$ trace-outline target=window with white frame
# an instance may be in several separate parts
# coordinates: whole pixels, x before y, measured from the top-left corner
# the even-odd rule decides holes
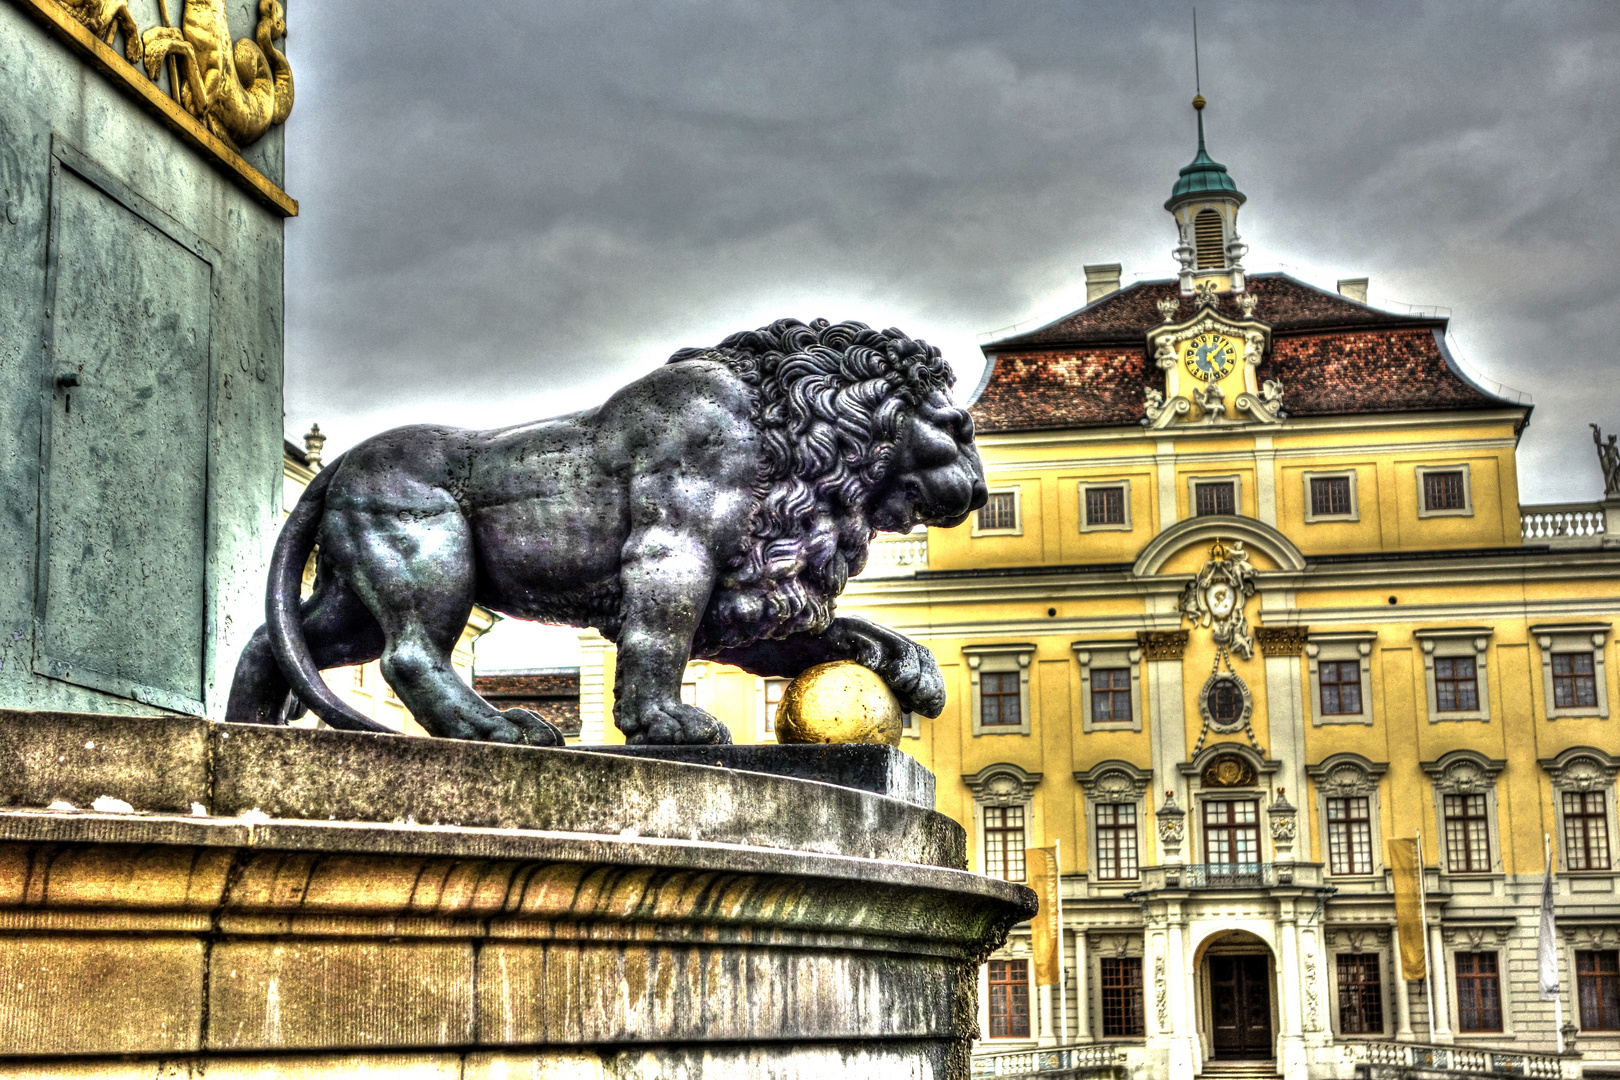
[[[1493,630],[1485,627],[1420,629],[1414,633],[1422,649],[1426,686],[1428,717],[1430,724],[1450,721],[1489,721],[1491,713],[1488,686],[1487,648]]]
[[[1551,778],[1562,846],[1561,868],[1566,871],[1609,873],[1614,871],[1614,843],[1616,835],[1615,779],[1620,760],[1592,747],[1574,747],[1564,751],[1555,758],[1539,762]]]
[[[1078,485],[1081,532],[1106,531],[1131,531],[1130,500],[1130,486],[1128,480],[1110,481],[1085,481]]]
[[[1021,506],[1021,488],[990,489],[985,505],[979,509],[973,518],[972,536],[1022,535]]]
[[[791,679],[771,677],[761,680],[759,728],[763,735],[774,737],[776,715]]]
[[[980,865],[984,874],[1022,883],[1026,875],[1025,862],[1033,792],[1041,777],[1039,773],[1032,774],[1011,763],[999,763],[962,778],[974,796],[974,821]]]
[[[1471,498],[1470,469],[1467,463],[1443,466],[1420,466],[1415,471],[1417,488],[1419,518],[1447,516],[1472,516],[1473,510]]]
[[[1344,632],[1312,633],[1306,646],[1306,656],[1311,687],[1313,724],[1317,726],[1348,723],[1373,724],[1374,702],[1371,683],[1371,654],[1378,635],[1374,632]]]
[[[1197,477],[1189,478],[1189,495],[1193,516],[1226,515],[1239,515],[1241,508],[1241,482],[1239,476]]]
[[[1135,640],[1107,642],[1075,642],[1072,647],[1080,667],[1081,681],[1082,730],[1087,733],[1097,729],[1141,731],[1142,725],[1141,690],[1141,652]]]
[[[1473,750],[1454,750],[1436,761],[1422,763],[1422,768],[1433,780],[1436,799],[1436,814],[1441,830],[1441,863],[1450,874],[1475,874],[1493,872],[1498,868],[1500,848],[1497,820],[1496,778],[1506,762],[1488,758]]]
[[[1029,675],[1034,649],[1033,644],[1020,643],[1001,645],[973,645],[963,649],[969,671],[971,724],[973,736],[1004,734],[1027,735],[1031,729]]]
[[[1611,628],[1606,624],[1587,624],[1546,624],[1530,627],[1540,655],[1544,712],[1547,719],[1586,717],[1608,718],[1606,663],[1607,638]]]
[[[1087,818],[1090,825],[1088,842],[1092,882],[1107,883],[1134,881],[1139,877],[1141,857],[1141,829],[1145,816],[1146,791],[1152,776],[1151,770],[1144,770],[1121,760],[1109,760],[1073,775],[1083,791]]]
[[[1307,523],[1359,520],[1359,508],[1357,498],[1356,469],[1332,471],[1307,471],[1303,473],[1305,489],[1305,519]]]
[[[1369,876],[1382,872],[1379,856],[1379,780],[1387,770],[1387,763],[1374,763],[1358,754],[1343,752],[1331,756],[1318,765],[1308,766],[1306,772],[1316,783],[1318,806],[1317,818],[1322,824],[1322,842],[1329,874],[1333,876]]]

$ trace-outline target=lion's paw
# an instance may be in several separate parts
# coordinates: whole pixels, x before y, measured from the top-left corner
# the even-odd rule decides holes
[[[671,707],[650,709],[642,718],[641,730],[627,733],[627,742],[636,745],[730,745],[732,741],[729,729],[717,719],[701,709],[683,704]]]
[[[500,715],[503,719],[512,724],[521,732],[523,742],[528,745],[540,747],[560,747],[565,745],[565,738],[561,730],[532,711],[521,708],[513,708],[502,711]]]

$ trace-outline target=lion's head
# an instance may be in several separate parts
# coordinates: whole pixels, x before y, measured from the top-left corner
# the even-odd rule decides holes
[[[952,404],[946,392],[955,378],[937,349],[893,329],[877,331],[861,323],[787,320],[730,336],[712,349],[681,349],[668,362],[707,360],[723,363],[755,391],[754,421],[763,449],[749,543],[728,563],[718,583],[693,652],[825,629],[832,619],[835,600],[850,577],[865,566],[868,544],[877,530],[908,532],[917,523],[953,527],[986,501],[987,492],[967,412]]]

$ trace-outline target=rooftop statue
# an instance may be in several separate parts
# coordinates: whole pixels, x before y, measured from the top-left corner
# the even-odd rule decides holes
[[[348,450],[316,476],[285,523],[271,560],[266,625],[255,632],[237,667],[226,718],[234,722],[281,723],[302,702],[335,728],[389,730],[348,707],[325,685],[319,670],[380,659],[384,677],[420,723],[436,736],[561,746],[562,733],[526,709],[495,710],[455,675],[449,657],[474,603],[519,618],[594,627],[618,645],[614,719],[630,743],[725,743],[730,734],[714,717],[679,700],[683,672],[690,657],[731,663],[758,675],[792,677],[817,664],[851,658],[880,674],[906,709],[937,717],[945,702],[944,681],[929,650],[890,629],[833,613],[848,577],[862,570],[875,531],[906,532],[919,523],[952,528],[988,500],[969,415],[946,396],[954,375],[937,350],[894,329],[876,331],[858,322],[784,321],[730,336],[712,349],[681,349],[665,366],[622,389],[596,409],[488,432],[419,424],[382,433]],[[299,605],[302,569],[318,544],[314,595]]]

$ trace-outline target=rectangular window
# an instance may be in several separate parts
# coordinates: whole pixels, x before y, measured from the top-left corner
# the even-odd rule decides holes
[[[990,960],[988,966],[990,1038],[1028,1038],[1030,1033],[1028,982],[1028,960]]]
[[[1610,870],[1610,856],[1605,792],[1600,790],[1587,792],[1567,791],[1562,793],[1565,845],[1565,868],[1569,870]]]
[[[1448,794],[1443,797],[1444,822],[1448,867],[1451,872],[1482,873],[1491,870],[1486,798],[1484,794]]]
[[[1024,808],[1020,806],[985,806],[983,810],[985,862],[985,875],[1022,883],[1025,879],[1025,851]]]
[[[1132,721],[1130,685],[1130,669],[1093,668],[1090,672],[1092,716],[1093,723],[1128,722]]]
[[[357,689],[364,689],[366,685],[366,669],[364,665],[357,666],[352,669],[352,685]]]
[[[1552,657],[1554,704],[1556,708],[1571,708],[1594,707],[1598,704],[1593,654],[1589,652],[1572,653],[1554,653]]]
[[[1359,661],[1355,660],[1340,661],[1322,661],[1318,663],[1322,714],[1327,715],[1359,715],[1362,711],[1362,704]]]
[[[1438,711],[1476,711],[1479,707],[1476,659],[1471,656],[1459,657],[1435,657],[1434,662],[1436,703]]]
[[[1502,1021],[1497,952],[1459,952],[1454,954],[1456,973],[1459,1030],[1465,1032],[1501,1032]]]
[[[1326,799],[1328,827],[1329,866],[1331,874],[1360,875],[1371,874],[1373,870],[1369,796],[1355,797],[1331,797]]]
[[[768,733],[774,733],[776,713],[790,680],[782,678],[766,678],[764,682],[763,690],[764,708],[764,731]]]
[[[697,685],[695,681],[684,681],[681,685],[681,702],[686,705],[693,706],[697,706]]]
[[[1463,510],[1467,509],[1464,474],[1461,470],[1451,471],[1433,471],[1422,473],[1425,510],[1429,512],[1452,510]]]
[[[1017,513],[1017,497],[1015,491],[990,492],[987,503],[978,511],[978,530],[985,531],[1014,530],[1018,528]]]
[[[1100,962],[1102,990],[1103,1036],[1108,1037],[1139,1037],[1145,1034],[1142,959],[1138,957],[1103,957]]]
[[[1580,1021],[1580,1027],[1587,1031],[1620,1031],[1620,950],[1596,950],[1575,952]]]
[[[1379,959],[1376,954],[1338,954],[1336,958],[1340,1023],[1341,1034],[1379,1034],[1383,1033],[1382,994]]]
[[[998,673],[987,672],[981,675],[981,727],[1008,726],[1016,727],[1021,726],[1019,672]]]
[[[1204,813],[1206,857],[1212,884],[1240,885],[1245,883],[1237,878],[1246,875],[1258,878],[1260,867],[1258,804],[1255,800],[1205,802]]]
[[[1328,477],[1313,477],[1310,481],[1310,489],[1313,517],[1336,516],[1346,516],[1352,513],[1350,485],[1350,478],[1346,476],[1332,476]]]
[[[1229,480],[1223,482],[1194,483],[1195,503],[1195,516],[1218,515],[1231,515],[1236,513],[1235,484]]]
[[[1124,487],[1093,487],[1087,489],[1085,508],[1087,527],[1093,527],[1103,525],[1123,525],[1125,520]]]
[[[1097,804],[1095,808],[1097,819],[1097,878],[1104,880],[1124,880],[1136,878],[1138,873],[1137,856],[1137,817],[1135,804]]]

